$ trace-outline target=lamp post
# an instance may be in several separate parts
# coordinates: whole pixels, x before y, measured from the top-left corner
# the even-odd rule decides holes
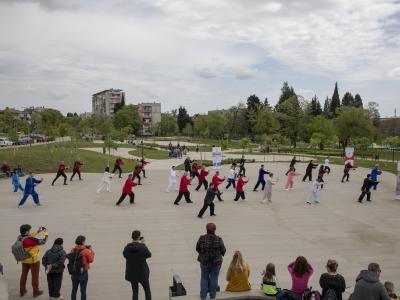
[[[143,161],[144,155],[144,125],[143,123],[142,129],[142,133],[141,148],[141,155]]]

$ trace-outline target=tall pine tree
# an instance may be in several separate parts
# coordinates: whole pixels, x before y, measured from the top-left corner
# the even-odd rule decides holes
[[[321,104],[320,103],[316,95],[312,98],[310,105],[310,114],[314,116],[317,116],[321,114],[322,112]]]
[[[284,81],[283,86],[281,89],[281,94],[279,98],[278,102],[275,107],[275,110],[279,111],[280,109],[280,105],[287,100],[294,96],[298,97],[297,96],[293,88],[289,86],[288,82]]]
[[[354,103],[354,98],[350,92],[346,92],[343,97],[342,101],[342,105],[345,106],[355,106]]]
[[[340,106],[341,105],[340,100],[338,89],[338,85],[336,81],[334,92],[332,98],[330,102],[330,111],[334,117],[335,115],[336,117],[336,111]]]
[[[178,110],[177,121],[179,129],[180,134],[186,126],[188,124],[191,122],[191,119],[187,112],[186,108],[180,106]]]
[[[330,101],[328,97],[327,96],[324,103],[323,113],[327,118],[330,114]]]
[[[363,102],[361,96],[357,93],[354,98],[354,106],[357,107],[362,108],[363,106]]]

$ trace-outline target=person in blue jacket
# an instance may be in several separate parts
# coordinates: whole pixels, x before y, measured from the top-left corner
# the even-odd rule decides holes
[[[40,206],[39,197],[38,193],[35,190],[35,186],[39,184],[43,181],[43,177],[39,180],[35,178],[33,173],[30,173],[28,179],[27,177],[26,181],[23,198],[20,201],[18,207],[21,208],[29,196],[30,195],[32,196],[33,200],[36,205]]]
[[[381,175],[382,173],[381,169],[380,169],[378,164],[377,164],[372,168],[371,173],[371,180],[373,181],[372,186],[373,190],[375,190],[377,189],[378,179],[378,175]]]
[[[20,185],[19,177],[20,177],[19,173],[17,169],[13,169],[15,170],[13,171],[11,176],[12,178],[12,183],[14,187],[14,192],[17,192],[19,188],[21,191],[25,191],[24,190],[21,184]]]
[[[261,165],[260,170],[259,168],[259,173],[257,182],[253,190],[253,191],[257,191],[257,189],[261,183],[262,186],[262,190],[264,190],[266,182],[263,175],[268,174],[270,173],[264,169],[264,165]]]

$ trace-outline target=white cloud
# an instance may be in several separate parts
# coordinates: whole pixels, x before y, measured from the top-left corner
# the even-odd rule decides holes
[[[394,79],[400,79],[400,67],[397,67],[389,71],[388,76],[389,78]]]

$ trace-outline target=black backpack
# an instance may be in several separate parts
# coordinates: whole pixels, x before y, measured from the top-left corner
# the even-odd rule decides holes
[[[321,300],[337,300],[337,296],[334,290],[332,289],[328,289],[326,293],[325,294],[324,298]]]
[[[302,295],[302,300],[321,300],[322,297],[318,291],[313,291],[311,286],[310,288],[305,290]]]
[[[85,270],[85,267],[83,263],[83,257],[81,253],[81,251],[77,252],[72,252],[70,253],[66,256],[69,262],[68,261],[67,267],[70,275],[75,276],[79,276],[83,274]]]

